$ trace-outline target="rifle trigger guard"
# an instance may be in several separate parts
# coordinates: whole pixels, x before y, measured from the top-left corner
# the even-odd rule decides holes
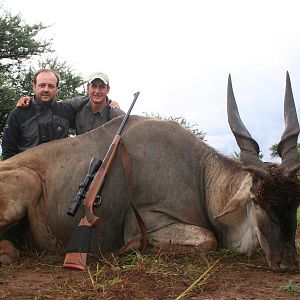
[[[100,206],[102,202],[102,197],[99,195],[97,195],[95,200],[93,204],[94,207]],[[85,206],[85,199],[83,205]]]
[[[102,197],[99,195],[97,195],[95,200],[93,204],[94,207],[100,206],[102,202]]]

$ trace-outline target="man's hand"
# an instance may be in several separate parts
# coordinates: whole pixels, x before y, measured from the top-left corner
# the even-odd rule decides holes
[[[112,99],[109,105],[111,108],[120,108],[119,104],[117,104],[119,103],[113,100]]]
[[[23,96],[25,97],[21,97],[18,101],[16,105],[18,107],[25,108],[29,106],[31,99],[31,97],[27,96]]]

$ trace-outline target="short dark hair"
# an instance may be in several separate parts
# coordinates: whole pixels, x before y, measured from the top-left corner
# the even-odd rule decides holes
[[[45,68],[46,69],[41,69],[37,71],[34,75],[33,80],[33,82],[35,85],[37,81],[37,77],[39,74],[44,72],[53,73],[57,79],[57,88],[59,85],[60,77],[58,73],[55,71],[54,70]]]

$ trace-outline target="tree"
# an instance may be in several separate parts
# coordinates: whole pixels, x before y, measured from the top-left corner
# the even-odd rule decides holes
[[[271,153],[270,154],[271,157],[279,157],[278,151],[277,150],[278,144],[273,144],[275,145],[272,145],[269,149]]]
[[[61,81],[58,98],[64,99],[83,94],[83,81],[81,77],[73,72],[66,62],[59,62],[57,57],[53,58],[49,57],[45,58],[45,54],[54,52],[51,48],[52,41],[38,41],[37,36],[42,30],[48,28],[40,23],[32,25],[25,24],[19,15],[13,16],[0,7],[0,39],[1,43],[0,54],[0,140],[2,137],[3,129],[9,113],[15,106],[16,100],[25,95],[30,95],[32,92],[32,81],[33,75],[38,69],[45,68],[50,68],[55,70],[61,75]],[[38,56],[38,60],[32,60]]]
[[[181,116],[179,117],[174,117],[170,116],[168,117],[164,117],[160,115],[157,113],[148,113],[144,112],[144,115],[151,117],[153,117],[165,120],[174,121],[178,123],[183,127],[188,130],[192,132],[199,138],[204,141],[205,141],[205,137],[206,133],[202,132],[204,131],[199,130],[198,125],[197,123],[192,123],[188,122],[185,118]]]
[[[64,100],[73,97],[83,95],[85,94],[84,87],[84,82],[81,76],[75,74],[71,67],[67,65],[67,62],[60,62],[57,57],[53,58],[47,58],[39,63],[39,69],[45,68],[49,68],[57,71],[60,75],[61,80],[60,81],[59,91],[58,95],[59,99]]]
[[[37,71],[40,69],[46,69],[44,68],[55,70],[60,76],[60,80],[58,97],[61,101],[66,99],[84,94],[84,88],[83,86],[84,82],[80,75],[76,74],[72,68],[66,64],[68,62],[60,62],[58,57],[46,57],[34,64],[27,69],[20,70],[17,77],[16,76],[15,84],[22,92],[21,96],[29,95],[32,94],[32,80],[35,73]]]
[[[234,151],[232,155],[231,153],[231,157],[235,159],[240,160],[240,152],[238,152]],[[263,154],[260,152],[259,151],[258,158],[261,159],[263,158]]]
[[[23,63],[33,56],[38,55],[42,53],[51,51],[50,44],[51,46],[51,41],[37,41],[37,36],[39,32],[47,27],[40,24],[29,25],[24,23],[19,15],[14,16],[9,13],[0,6],[0,39],[1,43],[0,52],[0,138],[1,138],[4,125],[10,110],[15,106],[14,100],[18,98],[23,92],[16,83],[18,80],[18,76],[23,67]]]
[[[1,42],[0,55],[0,72],[9,72],[21,63],[35,55],[41,54],[47,52],[52,51],[50,47],[52,41],[37,41],[37,36],[40,31],[49,27],[45,26],[40,23],[32,25],[25,24],[21,19],[20,15],[13,16],[8,12],[1,8],[0,13],[0,38]]]
[[[273,144],[269,149],[271,153],[270,152],[270,156],[276,158],[274,157],[279,157],[279,155],[277,150],[278,146],[278,144]],[[297,150],[300,156],[300,144],[297,144]]]

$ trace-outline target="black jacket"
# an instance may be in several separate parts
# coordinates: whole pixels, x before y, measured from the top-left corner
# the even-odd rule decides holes
[[[4,160],[15,155],[29,148],[31,148],[39,144],[53,140],[68,137],[68,132],[70,127],[74,128],[76,116],[76,111],[69,105],[62,102],[55,102],[39,104],[33,99],[29,107],[27,108],[16,108],[12,110],[9,116],[3,133],[2,148],[2,155]]]

